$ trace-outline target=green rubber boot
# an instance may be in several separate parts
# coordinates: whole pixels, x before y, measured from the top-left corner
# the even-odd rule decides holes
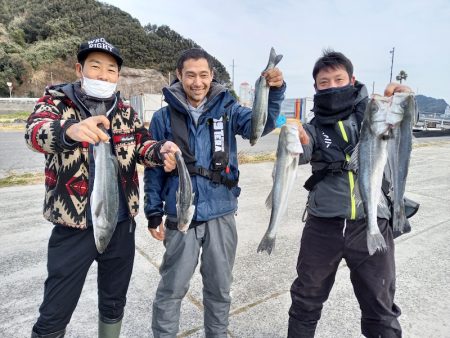
[[[122,321],[123,316],[120,317],[116,319],[109,319],[101,316],[99,317],[98,328],[98,338],[119,338],[121,329]]]

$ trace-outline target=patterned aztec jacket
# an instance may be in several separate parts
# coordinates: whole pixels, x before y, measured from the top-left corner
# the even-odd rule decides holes
[[[45,153],[45,186],[44,217],[51,222],[71,227],[86,228],[86,208],[89,201],[89,144],[85,142],[77,142],[70,144],[64,140],[66,130],[71,125],[87,118],[85,111],[80,102],[76,99],[73,88],[74,84],[67,84],[47,87],[44,96],[39,99],[27,122],[25,138],[28,147],[35,151]],[[117,98],[116,106],[109,116],[111,127],[113,147],[119,163],[119,174],[130,217],[136,216],[139,209],[139,182],[136,167],[136,162],[150,167],[162,164],[158,153],[161,143],[151,140],[149,132],[145,129],[136,112],[119,98],[119,94],[116,94]]]

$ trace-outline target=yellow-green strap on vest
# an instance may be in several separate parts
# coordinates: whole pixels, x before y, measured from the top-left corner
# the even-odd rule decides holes
[[[354,182],[355,184],[353,172],[350,169],[348,172],[350,191],[351,214],[350,219],[352,220],[356,219],[356,204],[354,192]],[[341,134],[343,138],[346,142],[349,142],[348,137],[346,132],[342,121],[338,121],[338,125],[341,132]],[[346,153],[345,155],[347,161],[350,161],[350,155]]]

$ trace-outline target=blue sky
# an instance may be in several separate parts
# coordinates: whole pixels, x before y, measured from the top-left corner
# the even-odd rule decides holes
[[[403,69],[408,75],[406,83],[417,93],[437,98],[444,98],[450,105],[450,0],[380,0],[376,1],[364,0],[269,0],[249,1],[229,0],[225,1],[211,0],[186,1],[182,0],[108,0],[103,2],[111,4],[129,13],[144,25],[148,23],[160,25],[166,24],[185,37],[192,39],[220,61],[232,76],[232,59],[235,63],[235,89],[244,81],[253,84],[266,65],[271,45],[284,57],[278,66],[283,72],[288,86],[287,98],[313,96],[312,67],[324,48],[332,48],[343,53],[351,59],[354,65],[356,78],[367,85],[369,92],[382,93],[390,78],[391,58],[390,50],[395,47],[393,78]]]

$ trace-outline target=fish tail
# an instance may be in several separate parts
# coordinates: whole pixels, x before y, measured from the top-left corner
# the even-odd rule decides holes
[[[100,238],[95,240],[95,243],[98,253],[102,254],[105,251],[106,247],[105,243],[104,243],[105,241]]]
[[[272,47],[270,51],[269,59],[268,64],[266,67],[266,70],[270,68],[274,67],[280,62],[283,57],[283,55],[281,54],[276,54],[276,53],[273,47]]]
[[[276,237],[271,237],[267,231],[260,243],[257,250],[258,253],[263,251],[267,251],[269,255],[270,255],[274,247]]]
[[[379,233],[372,234],[368,232],[367,233],[367,243],[369,254],[369,255],[373,255],[376,251],[385,252],[387,251],[387,246],[385,241],[381,233],[377,232]]]
[[[276,66],[281,60],[283,57],[283,56],[284,55],[280,54],[278,55],[277,55],[274,61],[274,65]]]

